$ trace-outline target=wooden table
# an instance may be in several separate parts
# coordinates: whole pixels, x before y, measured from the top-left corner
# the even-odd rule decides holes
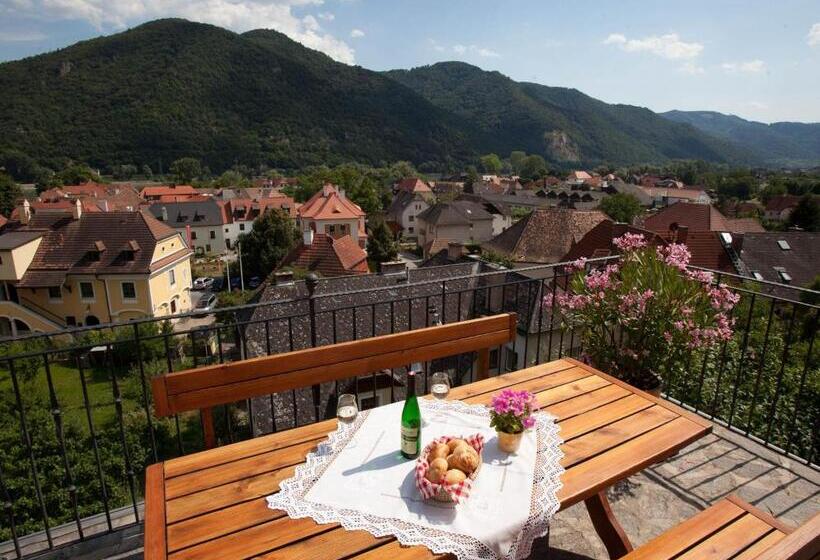
[[[164,559],[239,558],[293,559],[348,558],[367,559],[388,558],[392,560],[434,558],[427,548],[401,546],[391,537],[377,538],[364,531],[346,531],[337,524],[317,524],[309,518],[292,520],[281,511],[269,510],[264,497],[278,491],[280,482],[292,476],[295,468],[337,424],[335,419],[174,459],[148,467],[146,485],[145,556],[146,560]],[[671,455],[711,431],[710,424],[696,415],[649,395],[573,359],[562,359],[452,389],[450,397],[473,403],[487,403],[493,394],[506,386],[535,392],[541,406],[557,417],[562,431],[565,474],[559,496],[562,509],[584,500],[595,527],[612,557],[619,557],[632,548],[608,506],[604,493],[608,487]]]

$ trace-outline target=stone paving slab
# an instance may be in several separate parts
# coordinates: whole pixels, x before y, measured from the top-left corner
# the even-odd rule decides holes
[[[636,548],[729,494],[734,494],[795,527],[820,511],[820,472],[775,453],[745,437],[716,426],[713,433],[692,444],[670,459],[640,473],[611,489],[608,495],[614,512]],[[558,513],[553,523],[550,540],[551,556],[545,556],[543,545],[533,553],[532,558],[563,560],[608,559],[605,549],[595,534],[583,503]]]

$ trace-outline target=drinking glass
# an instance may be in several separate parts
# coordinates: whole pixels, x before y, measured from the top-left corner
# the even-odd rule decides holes
[[[349,423],[354,421],[358,413],[358,408],[356,398],[356,396],[352,394],[343,394],[339,396],[337,407],[337,419],[342,422]]]
[[[450,390],[450,382],[448,374],[445,372],[434,372],[430,379],[430,387],[431,393],[435,399],[442,401],[446,398]],[[436,420],[442,421],[443,417],[440,412],[435,415]]]

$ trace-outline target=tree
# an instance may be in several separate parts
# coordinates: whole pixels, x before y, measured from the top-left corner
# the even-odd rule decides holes
[[[254,220],[252,231],[248,234],[242,235],[239,239],[247,268],[259,276],[266,277],[273,271],[296,244],[299,234],[293,221],[288,214],[279,209],[273,209]]]
[[[398,245],[395,240],[394,236],[386,222],[382,217],[377,217],[372,220],[370,234],[369,232],[367,249],[369,258],[375,262],[380,263],[394,261],[398,255]]]
[[[146,164],[142,166],[141,171],[142,175],[147,179],[151,179],[153,176],[153,172],[150,166]]]
[[[642,207],[639,201],[635,196],[625,193],[619,193],[605,198],[600,202],[600,209],[616,222],[632,224],[634,218],[642,213]]]
[[[73,164],[60,171],[56,176],[56,180],[62,185],[78,185],[86,183],[90,181],[99,182],[102,180],[98,173],[85,164]]]
[[[8,217],[17,204],[18,200],[24,196],[20,188],[10,176],[4,173],[0,172],[0,212],[3,216]]]
[[[251,185],[250,181],[243,175],[239,172],[234,170],[228,170],[211,182],[212,187],[217,188],[248,187]]]
[[[112,174],[114,179],[121,180],[126,180],[130,179],[137,174],[138,170],[136,165],[130,164],[125,164],[121,165],[116,165],[112,167]]]
[[[526,158],[526,153],[523,151],[512,151],[509,157],[510,165],[513,173],[520,173],[523,163]]]
[[[820,231],[820,206],[817,201],[817,197],[810,195],[804,195],[789,217],[788,223],[790,227],[798,227],[805,231],[816,232]]]
[[[536,155],[530,155],[525,158],[522,163],[521,168],[519,173],[522,179],[527,180],[534,180],[542,177],[547,174],[547,166],[543,157]]]
[[[177,184],[189,184],[195,179],[202,175],[202,167],[200,162],[198,159],[190,157],[185,157],[174,161],[170,167],[170,172],[174,175],[174,179]]]
[[[465,182],[465,187],[471,187],[480,180],[475,166],[468,166],[466,171],[467,173],[467,178]]]
[[[485,155],[480,158],[482,168],[486,173],[493,174],[497,174],[501,171],[502,167],[502,162],[498,155],[494,153],[489,154]]]

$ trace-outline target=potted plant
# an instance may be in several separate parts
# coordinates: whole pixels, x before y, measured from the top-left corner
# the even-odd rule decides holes
[[[708,348],[732,337],[734,321],[729,314],[740,297],[724,286],[714,285],[711,272],[689,269],[690,253],[684,244],[648,247],[643,235],[627,233],[613,241],[622,254],[617,263],[587,270],[585,258],[573,263],[574,272],[568,282],[566,291],[545,299],[545,304],[551,304],[562,312],[565,326],[574,328],[580,336],[584,351],[594,366],[608,372],[640,389],[659,395],[662,387],[660,373],[679,363],[695,350]]]
[[[496,429],[498,446],[501,451],[512,454],[518,450],[525,430],[531,428],[536,424],[533,414],[537,408],[537,403],[534,395],[528,391],[518,391],[506,389],[492,397],[490,414],[491,418],[490,426]]]

